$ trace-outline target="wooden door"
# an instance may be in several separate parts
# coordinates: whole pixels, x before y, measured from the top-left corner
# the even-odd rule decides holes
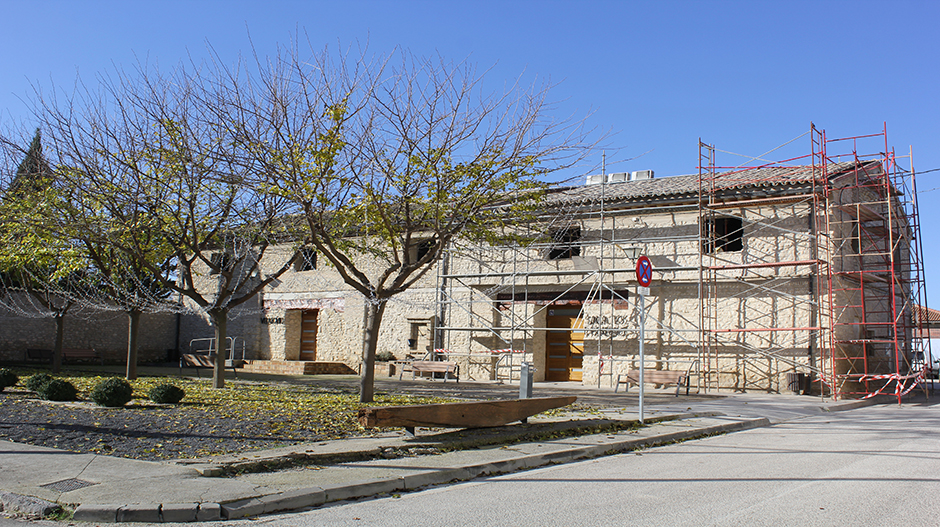
[[[302,315],[301,340],[300,347],[300,360],[307,361],[315,361],[316,357],[318,318],[318,310],[303,310]]]
[[[580,310],[571,308],[549,309],[547,320],[547,328],[561,328],[547,331],[546,346],[546,381],[581,381],[584,344],[583,321],[578,317]]]

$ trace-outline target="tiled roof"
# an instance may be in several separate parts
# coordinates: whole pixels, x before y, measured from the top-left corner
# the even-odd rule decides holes
[[[597,184],[563,188],[550,193],[545,197],[548,203],[559,205],[594,202],[599,202],[603,196],[604,202],[656,201],[665,199],[697,196],[699,192],[699,174],[637,180],[603,185]],[[777,188],[789,188],[812,180],[813,166],[796,166],[792,167],[775,167],[753,168],[721,173],[716,176],[714,182],[717,189],[728,191],[762,188],[770,190]],[[854,167],[854,162],[827,164],[829,177],[835,177]]]
[[[914,309],[914,313],[915,323],[920,320],[926,315],[926,318],[923,318],[924,322],[934,325],[940,323],[940,311],[915,304]]]

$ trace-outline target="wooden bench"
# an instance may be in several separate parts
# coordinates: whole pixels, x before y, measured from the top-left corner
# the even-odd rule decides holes
[[[63,361],[84,361],[93,360],[98,362],[103,366],[103,358],[93,349],[63,348],[62,353]],[[32,361],[51,362],[53,358],[53,350],[47,349],[27,349],[27,360]]]
[[[199,368],[205,368],[214,369],[214,364],[213,357],[206,353],[195,353],[193,354],[181,354],[179,363],[180,373],[182,377],[182,371],[184,367],[192,368],[196,369],[197,377],[200,377]],[[237,370],[233,361],[230,366],[236,379],[237,377]]]
[[[49,349],[27,349],[26,351],[27,361],[51,362],[53,358],[53,351]]]
[[[690,376],[688,371],[668,370],[644,370],[644,384],[676,385],[676,396],[678,396],[681,387],[685,386],[686,396],[689,392]],[[639,370],[629,370],[626,375],[618,375],[614,392],[617,392],[620,384],[626,384],[625,392],[629,390],[630,384],[634,384],[639,385],[639,380],[640,374]]]
[[[88,361],[92,360],[98,362],[102,365],[104,365],[103,358],[93,349],[85,349],[63,348],[62,353],[63,357],[63,361],[71,360],[72,361]]]
[[[412,361],[401,363],[402,367],[399,378],[401,381],[404,371],[412,371],[412,377],[414,380],[418,373],[443,373],[445,383],[449,375],[453,375],[453,377],[459,384],[459,367],[457,363],[452,361]]]

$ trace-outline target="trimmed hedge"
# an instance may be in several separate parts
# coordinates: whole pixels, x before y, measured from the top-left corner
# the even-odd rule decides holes
[[[75,401],[78,392],[74,385],[67,381],[54,378],[40,387],[38,391],[39,395],[44,399],[51,401]]]
[[[388,351],[383,351],[376,353],[375,360],[378,362],[388,362],[396,360],[394,354]]]
[[[4,368],[0,370],[0,391],[3,391],[7,387],[11,387],[16,385],[19,381],[19,377],[12,371],[8,369]]]
[[[39,373],[31,376],[26,380],[25,385],[28,390],[39,393],[42,387],[49,382],[55,378],[51,375],[46,373]]]
[[[122,407],[128,403],[133,397],[133,388],[124,378],[112,377],[105,380],[97,384],[91,393],[91,399],[100,406],[111,407]]]
[[[169,384],[162,384],[152,388],[148,393],[148,396],[153,402],[167,404],[178,404],[185,396],[185,391],[177,386]]]

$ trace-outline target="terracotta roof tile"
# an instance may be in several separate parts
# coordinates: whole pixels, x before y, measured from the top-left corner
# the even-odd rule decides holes
[[[699,174],[637,180],[608,184],[604,186],[597,184],[557,189],[545,197],[547,202],[557,204],[567,204],[597,202],[603,197],[605,202],[621,202],[698,196],[699,190]],[[714,181],[716,188],[725,191],[738,189],[759,188],[789,187],[812,180],[813,166],[805,166],[752,168],[720,173],[716,176]],[[830,178],[844,173],[855,166],[855,162],[829,163],[828,171]]]

